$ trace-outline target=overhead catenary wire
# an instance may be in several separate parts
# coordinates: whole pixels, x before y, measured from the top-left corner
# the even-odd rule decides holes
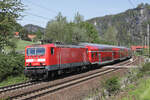
[[[58,14],[58,12],[52,9],[46,7],[40,4],[35,3],[30,0],[31,1],[26,0],[27,2],[32,4],[33,5],[46,10],[49,12],[51,12],[57,14]]]
[[[30,1],[32,0],[24,0],[32,4],[33,5],[46,10],[49,12],[51,12],[57,14],[57,12],[53,10],[41,5],[42,4],[39,4],[35,3]],[[44,16],[41,16],[41,15],[29,12],[24,12],[23,13],[28,15],[26,16],[32,16],[37,17],[46,21],[47,21],[52,19]]]
[[[37,17],[41,19],[43,19],[43,22],[42,20],[38,21],[40,20],[36,21],[34,20],[30,18],[30,19],[27,20],[29,21],[38,23],[42,23],[40,22],[45,23],[46,23],[50,20],[52,19],[46,17],[35,14],[28,12],[23,12],[24,14],[28,14],[29,17],[29,15],[32,16]],[[24,20],[23,20],[19,22],[24,22]],[[44,25],[43,23],[44,27],[46,24]],[[38,24],[37,23],[37,25],[38,25]],[[41,26],[41,25],[40,24],[40,26]]]
[[[131,5],[134,9],[135,7],[131,0],[128,0],[128,1]]]
[[[23,13],[33,16],[46,20],[50,20],[50,18],[39,15],[33,13],[27,12],[23,12]]]
[[[42,27],[45,27],[47,22],[47,20],[38,21],[33,19],[29,19],[27,20],[31,23],[30,24],[34,22],[36,26],[37,25]],[[18,22],[23,23],[27,21],[24,20],[18,20]],[[40,25],[38,24],[43,23]],[[25,25],[25,24],[24,23],[24,25]],[[42,25],[43,25],[44,26],[42,26]]]

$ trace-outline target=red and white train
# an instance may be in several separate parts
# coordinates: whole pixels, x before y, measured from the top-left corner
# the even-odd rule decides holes
[[[39,45],[35,45],[27,46],[25,49],[25,66],[26,66],[24,71],[26,76],[27,76],[31,78],[41,79],[39,78],[49,77],[49,75],[53,75],[55,73],[60,73],[66,71],[64,70],[72,69],[76,69],[81,68],[86,66],[86,67],[90,65],[90,68],[93,65],[100,65],[109,63],[125,59],[130,58],[131,58],[131,51],[129,48],[123,47],[106,45],[94,44],[84,43],[77,45],[61,45],[52,43],[52,44]]]

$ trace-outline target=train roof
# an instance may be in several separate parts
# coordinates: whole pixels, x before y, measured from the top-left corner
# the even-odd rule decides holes
[[[112,48],[110,49],[116,48],[123,49],[127,48],[125,49],[130,49],[122,46],[120,46],[108,45],[102,44],[88,43],[80,43],[77,45],[69,45],[59,44],[51,43],[49,44],[35,44],[26,46],[27,48],[30,47],[58,47],[71,48],[83,48],[87,46],[90,46],[94,48],[95,47],[101,49],[109,49]]]
[[[59,44],[52,43],[48,44],[35,44],[26,46],[27,48],[32,47],[58,47],[71,48],[85,48],[83,46],[79,45],[69,45]]]
[[[79,45],[65,45],[59,44],[55,44],[56,47],[60,47],[71,48],[85,48],[83,46]]]
[[[126,47],[120,46],[108,45],[103,44],[99,44],[87,43],[80,43],[80,45],[89,46],[94,46],[104,48],[121,48],[119,49],[123,48],[127,48]]]
[[[53,48],[54,44],[34,44],[26,46],[27,48],[32,47],[41,47],[52,46]]]

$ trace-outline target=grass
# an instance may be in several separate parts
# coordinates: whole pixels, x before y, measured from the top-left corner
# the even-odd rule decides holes
[[[16,45],[16,46],[15,50],[18,51],[24,51],[26,46],[28,45],[37,44],[37,42],[28,41],[17,39],[12,39],[11,41],[15,43]],[[5,47],[6,52],[8,52],[12,51],[12,48],[8,46]]]
[[[35,42],[28,41],[22,40],[18,40],[16,41],[17,43],[16,42],[17,47],[16,50],[20,50],[23,51],[27,45],[31,45],[37,43]]]
[[[122,99],[120,100],[133,100],[134,97],[134,100],[150,100],[150,94],[149,96],[150,92],[150,79],[145,79],[147,80],[143,79],[142,79],[138,82],[140,83],[136,86],[133,86],[134,85],[132,85],[128,87],[132,89],[128,92],[128,93],[127,97],[125,97]],[[133,91],[133,87],[134,87],[134,89]]]
[[[5,80],[1,82],[0,83],[0,87],[14,84],[24,82],[28,80],[28,78],[26,78],[22,73],[22,75],[14,77],[15,76],[11,76],[9,77]]]

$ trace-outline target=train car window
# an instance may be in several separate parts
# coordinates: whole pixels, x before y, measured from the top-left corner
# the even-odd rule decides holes
[[[51,50],[51,54],[54,55],[54,48],[52,46]]]
[[[96,51],[96,55],[97,57],[97,53]]]
[[[88,54],[88,49],[86,49],[86,53]]]
[[[90,53],[92,54],[92,58],[94,58],[94,53]]]

